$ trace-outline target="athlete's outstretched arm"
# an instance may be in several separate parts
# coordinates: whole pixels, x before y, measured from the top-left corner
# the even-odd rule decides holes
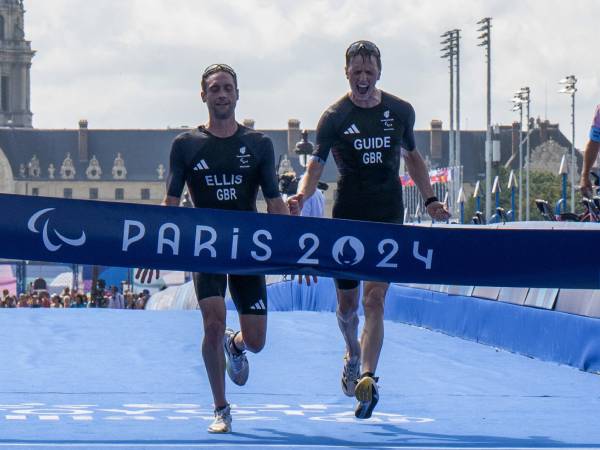
[[[289,215],[289,210],[287,206],[281,197],[280,197],[270,199],[268,198],[265,199],[267,206],[267,212],[271,214],[278,214]]]
[[[166,195],[161,204],[161,205],[166,206],[179,206],[180,204],[180,197],[176,197],[168,195]]]
[[[431,185],[427,168],[423,159],[416,148],[411,151],[402,151],[409,174],[417,186],[422,196],[425,200],[435,196],[433,189]],[[432,219],[437,220],[447,220],[450,216],[444,204],[438,201],[430,203],[427,207],[427,210]]]
[[[590,179],[589,173],[593,166],[595,162],[599,152],[600,148],[600,142],[596,142],[590,139],[588,142],[584,151],[583,166],[581,175],[580,186],[582,193],[585,197],[591,198],[593,196],[592,185]]]
[[[298,187],[298,193],[288,198],[288,204],[291,214],[298,216],[303,206],[304,200],[310,198],[316,190],[320,178],[324,168],[324,164],[317,158],[312,157],[308,163],[306,173],[302,178]]]
[[[402,150],[403,155],[406,165],[409,174],[417,186],[423,198],[426,199],[434,196],[434,192],[430,182],[429,176],[425,162],[417,149],[410,151]]]

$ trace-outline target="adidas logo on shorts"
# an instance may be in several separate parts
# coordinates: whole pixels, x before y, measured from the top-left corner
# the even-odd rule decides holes
[[[256,303],[251,306],[250,305],[250,310],[266,310],[266,306],[261,298]]]
[[[209,168],[206,162],[202,159],[203,160],[199,161],[193,169],[195,171],[197,171],[208,170]]]
[[[360,132],[356,125],[353,123],[344,133],[345,135],[356,134],[360,134]]]

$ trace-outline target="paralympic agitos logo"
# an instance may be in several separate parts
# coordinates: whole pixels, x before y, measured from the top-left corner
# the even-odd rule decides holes
[[[53,252],[57,251],[65,244],[76,247],[84,245],[86,241],[86,236],[83,230],[79,238],[74,239],[66,237],[55,229],[52,230],[56,238],[61,241],[61,243],[55,244],[50,236],[49,227],[49,223],[50,219],[47,217],[41,230],[42,240],[44,245],[48,251]],[[41,217],[56,209],[54,208],[47,208],[38,211],[31,216],[28,222],[28,229],[32,232],[38,234],[40,233],[37,222]]]

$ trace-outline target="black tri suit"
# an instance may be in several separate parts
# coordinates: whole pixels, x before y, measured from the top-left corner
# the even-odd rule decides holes
[[[403,209],[402,189],[399,177],[401,150],[412,151],[416,149],[414,134],[415,111],[408,102],[382,91],[380,104],[370,108],[356,107],[347,94],[324,112],[317,127],[316,146],[313,156],[324,164],[330,152],[332,153],[340,174],[337,183],[336,197],[333,208],[333,217],[347,219],[401,224],[403,220]],[[335,284],[341,289],[351,289],[358,286],[358,281],[337,279]]]
[[[280,196],[274,162],[274,151],[272,141],[263,134],[238,124],[238,129],[232,137],[220,138],[210,134],[202,125],[194,130],[180,134],[173,142],[170,155],[170,168],[167,183],[167,196],[180,197],[186,184],[195,207],[247,211],[256,211],[256,198],[260,187],[265,198],[272,199]],[[231,295],[239,314],[267,314],[267,302],[265,277],[261,275],[232,275],[201,273],[195,273],[193,278],[198,300],[216,296],[224,297],[228,280]]]

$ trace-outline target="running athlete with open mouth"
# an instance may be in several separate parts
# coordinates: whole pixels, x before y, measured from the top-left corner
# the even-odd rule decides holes
[[[413,130],[415,115],[413,107],[405,101],[375,87],[381,75],[381,53],[376,45],[368,41],[357,41],[350,45],[346,52],[345,74],[350,86],[350,92],[324,111],[318,125],[315,151],[298,189],[298,194],[287,200],[291,210],[301,209],[304,201],[314,193],[328,156],[332,153],[340,173],[333,213],[334,218],[401,224],[403,219],[402,189],[399,178],[400,156],[404,157],[408,171],[423,196],[428,213],[435,220],[445,220],[450,217],[448,210],[434,195],[426,166],[416,147]],[[364,308],[365,320],[360,342],[358,338],[358,320],[359,280],[336,279],[338,325],[347,344],[341,383],[344,394],[357,397],[356,418],[369,418],[379,398],[376,370],[383,341],[384,328],[383,319],[385,296],[390,283],[365,280],[362,300]]]

